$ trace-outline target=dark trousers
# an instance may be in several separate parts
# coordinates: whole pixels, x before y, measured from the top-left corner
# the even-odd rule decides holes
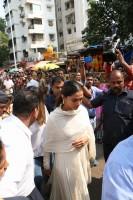
[[[39,191],[41,192],[41,188],[43,181],[43,172],[42,174],[43,170],[43,157],[36,157],[35,159],[34,157],[35,169],[35,179],[34,177],[35,184]]]
[[[110,154],[113,150],[117,144],[117,143],[108,144],[108,143],[103,142],[103,149],[105,162],[106,162]]]
[[[45,200],[40,193],[36,187],[34,189],[28,197],[29,200]]]

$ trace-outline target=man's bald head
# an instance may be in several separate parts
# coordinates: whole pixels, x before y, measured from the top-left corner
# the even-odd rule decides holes
[[[113,70],[110,75],[110,80],[115,77],[121,77],[124,81],[124,76],[122,72],[119,70]]]
[[[118,70],[115,70],[111,72],[110,77],[110,81],[109,79],[110,84],[110,88],[113,92],[114,93],[117,95],[119,95],[122,91],[124,87],[124,77],[122,72]]]

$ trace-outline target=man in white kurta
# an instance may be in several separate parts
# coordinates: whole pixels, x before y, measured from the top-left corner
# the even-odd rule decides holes
[[[34,172],[33,153],[31,143],[31,133],[29,129],[16,117],[13,115],[9,117],[8,117],[1,122],[0,125],[0,137],[1,137],[6,149],[7,157],[7,158],[9,165],[6,171],[4,176],[0,179],[0,196],[4,197],[21,196],[27,196],[31,193],[35,186],[34,183]]]
[[[36,190],[34,182],[34,171],[33,152],[31,142],[31,131],[27,128],[36,120],[37,114],[37,109],[39,102],[38,96],[34,91],[22,90],[15,96],[13,104],[13,111],[14,115],[9,116],[0,122],[0,137],[5,147],[6,154],[9,165],[5,173],[0,179],[0,197],[4,198],[9,197],[13,197],[20,196],[29,197],[34,200],[42,200],[40,193]]]

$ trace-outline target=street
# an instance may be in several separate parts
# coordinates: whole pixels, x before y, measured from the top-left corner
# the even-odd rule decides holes
[[[105,162],[104,163],[103,153],[102,144],[97,144],[97,159],[99,163],[98,166],[92,168],[92,182],[89,186],[90,200],[100,200],[101,198],[102,181],[102,175]]]

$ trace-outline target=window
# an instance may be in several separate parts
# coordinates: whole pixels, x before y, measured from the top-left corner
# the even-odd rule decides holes
[[[59,32],[59,36],[62,37],[63,36],[63,32]]]
[[[59,6],[58,11],[61,11],[61,7],[60,8]]]
[[[52,10],[52,6],[48,5],[47,4],[47,9],[50,13]]]
[[[32,24],[42,24],[42,19],[34,19],[33,21],[32,19]]]
[[[10,13],[11,17],[13,17],[13,13],[11,9]]]
[[[66,16],[66,24],[70,24],[71,22],[71,16],[69,15],[70,16]]]
[[[32,3],[33,7],[32,5],[33,9],[33,13],[39,13],[41,10],[41,5],[33,4]]]
[[[14,45],[16,45],[16,38],[12,39],[14,40]]]
[[[68,10],[70,8],[70,4],[71,3],[67,2],[65,4],[65,10]]]
[[[12,52],[10,55],[10,60],[14,60],[14,54]],[[15,56],[17,60],[17,53],[15,51]]]
[[[53,26],[53,20],[48,20],[48,24],[49,26]]]
[[[11,34],[11,30],[10,26],[7,30],[8,35],[10,32]]]
[[[71,6],[69,7],[74,8],[74,0],[71,0],[70,2]]]
[[[25,48],[23,51],[23,55],[24,57],[28,57],[28,52]]]
[[[5,16],[7,22],[8,20],[9,22],[9,14],[8,14]]]
[[[71,34],[72,32],[73,31],[69,28],[70,29],[67,29],[68,34]]]
[[[49,34],[49,37],[50,41],[55,41],[55,34]]]
[[[72,13],[66,16],[66,23],[69,24],[75,24],[75,15],[76,14]]]
[[[9,44],[8,42],[9,48],[12,48],[12,40],[9,40]]]
[[[20,14],[20,17],[23,18],[25,17],[25,14],[23,10]]]
[[[14,32],[15,28],[14,25],[12,25],[12,29]]]
[[[21,38],[22,40],[22,42],[26,42],[27,41],[27,37],[23,35]]]
[[[60,49],[64,49],[64,44],[61,44],[60,47]]]
[[[76,32],[76,27],[74,27],[74,32]]]
[[[57,51],[57,47],[53,47],[53,50],[56,51]]]
[[[32,40],[33,42],[38,41],[42,41],[44,39],[42,34],[33,34],[32,36]]]

